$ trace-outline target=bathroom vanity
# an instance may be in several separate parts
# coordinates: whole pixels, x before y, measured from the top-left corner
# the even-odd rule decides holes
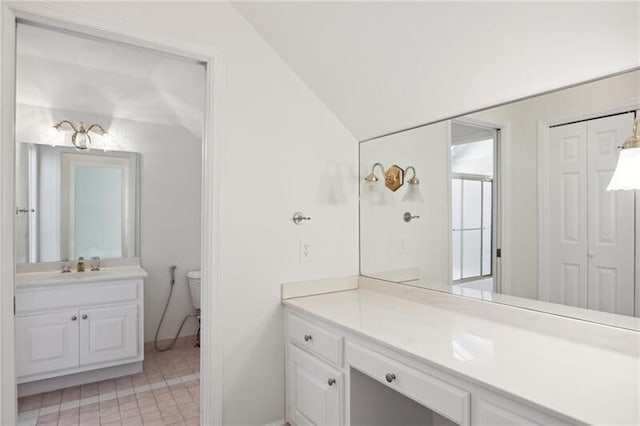
[[[134,373],[141,372],[144,355],[143,340],[144,280],[148,275],[135,259],[123,265],[107,267],[99,271],[62,273],[58,271],[47,271],[45,266],[31,267],[29,272],[19,271],[16,275],[16,366],[20,394],[24,395]]]
[[[283,302],[286,306],[286,420],[295,425],[419,424],[502,425],[540,424],[640,424],[640,333],[567,318],[474,300],[449,294],[354,276],[355,287],[347,284],[344,291],[336,291],[345,280],[325,280],[327,293],[322,294],[322,283],[283,288]],[[303,288],[313,289],[305,298]]]

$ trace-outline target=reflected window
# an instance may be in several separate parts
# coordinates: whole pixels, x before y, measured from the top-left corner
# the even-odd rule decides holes
[[[474,140],[469,131],[467,140],[462,136],[456,141],[455,137],[451,148],[452,192],[452,237],[453,241],[452,274],[454,283],[458,283],[492,277],[493,251],[493,190],[495,135],[494,130],[478,129],[483,132],[481,140]],[[461,126],[467,128],[471,126]]]

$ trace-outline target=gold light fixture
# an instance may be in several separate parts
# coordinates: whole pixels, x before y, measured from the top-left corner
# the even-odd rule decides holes
[[[634,120],[632,131],[632,136],[627,139],[621,147],[617,164],[615,171],[607,188],[607,191],[618,190],[635,190],[640,189],[640,116]]]
[[[76,148],[80,150],[88,150],[91,143],[90,131],[99,135],[103,136],[107,134],[107,132],[100,124],[92,124],[86,128],[83,122],[80,122],[77,128],[69,120],[63,120],[53,126],[56,130],[61,131],[62,125],[67,125],[72,129],[73,133],[71,141]]]
[[[374,184],[379,181],[379,177],[375,173],[376,167],[380,168],[385,178],[385,186],[390,190],[394,192],[403,186],[405,182],[405,174],[411,171],[413,176],[406,181],[409,186],[406,193],[401,201],[416,202],[420,202],[423,200],[419,190],[420,181],[417,177],[415,167],[411,166],[407,167],[405,171],[400,167],[394,164],[386,170],[381,163],[375,163],[372,167],[371,171],[364,179],[367,183]]]

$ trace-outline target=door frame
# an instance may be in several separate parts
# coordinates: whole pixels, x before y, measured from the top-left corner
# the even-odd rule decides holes
[[[494,292],[510,294],[511,290],[511,259],[509,255],[511,246],[511,235],[510,231],[511,215],[510,209],[505,209],[504,206],[510,206],[510,186],[511,166],[508,160],[510,151],[510,137],[511,131],[509,123],[488,122],[470,117],[460,117],[451,120],[457,123],[496,131],[496,135],[494,147],[494,173],[493,182],[494,192],[497,196],[492,198],[493,210],[492,230],[494,242],[492,250],[492,272],[494,283],[493,287]],[[501,257],[497,258],[496,251],[499,247],[501,251]],[[453,251],[451,245],[449,253]],[[451,136],[449,143],[451,147]],[[450,179],[452,175],[450,171]]]
[[[614,108],[595,110],[579,114],[550,119],[538,119],[537,124],[537,213],[538,236],[537,253],[537,299],[543,301],[549,301],[549,282],[545,278],[549,276],[549,261],[548,256],[550,240],[549,229],[550,224],[549,195],[548,191],[549,185],[549,173],[548,162],[543,160],[548,158],[550,146],[549,130],[553,126],[565,125],[581,121],[586,121],[613,115],[636,111],[636,117],[640,117],[640,97],[627,103]],[[638,288],[640,276],[640,252],[636,249],[636,262],[634,287],[635,291],[635,316],[640,315],[640,292]],[[640,191],[636,191],[636,248],[640,237],[639,225],[640,214],[638,210],[640,206]]]
[[[16,26],[18,21],[75,33],[107,41],[153,50],[159,53],[200,63],[205,66],[205,103],[202,145],[201,233],[202,315],[201,352],[200,400],[202,424],[221,425],[223,417],[222,396],[222,331],[221,318],[222,308],[220,283],[222,274],[220,245],[222,230],[221,211],[222,189],[223,139],[222,118],[225,67],[222,53],[215,47],[204,53],[182,50],[177,42],[172,45],[156,43],[129,33],[117,24],[101,20],[99,16],[85,16],[70,7],[53,3],[14,2],[0,4],[2,54],[0,69],[0,175],[2,179],[0,190],[0,340],[3,350],[0,354],[0,424],[17,424],[17,390],[15,364],[15,319],[14,314],[15,280],[15,210],[15,126]]]

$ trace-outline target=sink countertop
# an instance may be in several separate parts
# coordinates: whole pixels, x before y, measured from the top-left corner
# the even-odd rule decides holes
[[[361,278],[359,289],[289,299],[282,302],[292,309],[317,317],[347,331],[373,340],[385,346],[464,378],[556,414],[587,424],[640,424],[640,333],[532,311],[489,303],[438,292]]]
[[[87,269],[85,272],[78,272],[74,271],[67,273],[63,273],[59,271],[49,271],[27,272],[16,273],[16,284],[17,288],[24,287],[60,284],[69,284],[93,282],[109,280],[117,280],[143,278],[148,277],[148,273],[139,265],[128,265],[126,266],[114,266],[106,267],[98,271],[91,271]]]

